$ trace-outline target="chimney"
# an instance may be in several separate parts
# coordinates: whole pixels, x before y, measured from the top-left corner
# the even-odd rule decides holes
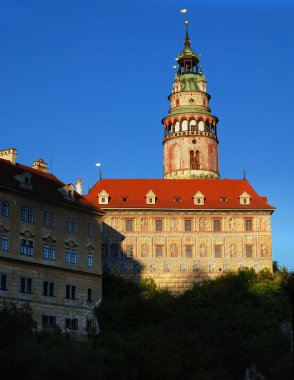
[[[48,172],[48,166],[44,161],[44,160],[40,158],[41,159],[39,159],[35,161],[34,162],[32,168],[40,171],[46,173]]]
[[[14,165],[16,164],[17,150],[14,148],[7,148],[9,149],[1,150],[0,151],[0,159],[4,159],[9,161]]]
[[[81,178],[77,178],[76,187],[76,192],[80,194],[81,196],[82,194],[82,180]]]

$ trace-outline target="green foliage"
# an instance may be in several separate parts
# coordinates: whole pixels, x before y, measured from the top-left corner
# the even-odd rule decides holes
[[[73,342],[57,328],[50,332],[36,332],[29,308],[12,305],[0,310],[0,378],[13,379],[72,379],[132,380],[191,379],[203,380],[218,379],[234,380],[243,378],[246,370],[253,368],[268,379],[288,380],[292,378],[291,367],[290,337],[285,332],[291,318],[287,286],[290,276],[286,278],[278,272],[273,275],[265,270],[258,275],[250,269],[246,268],[236,274],[232,273],[201,283],[196,283],[192,289],[184,294],[176,297],[165,291],[156,290],[154,281],[149,279],[142,280],[137,284],[114,277],[106,277],[103,283],[103,303],[95,310],[102,333],[87,342]]]

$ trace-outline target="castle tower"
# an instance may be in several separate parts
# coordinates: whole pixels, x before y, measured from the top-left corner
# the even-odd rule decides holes
[[[184,50],[177,56],[178,69],[173,84],[172,92],[169,97],[170,105],[168,116],[162,120],[164,127],[164,178],[171,179],[207,178],[216,179],[219,177],[217,126],[218,118],[212,115],[209,106],[210,95],[206,91],[206,82],[205,77],[199,65],[199,57],[191,48],[191,43],[188,32],[188,22],[186,19],[186,35],[184,45]]]

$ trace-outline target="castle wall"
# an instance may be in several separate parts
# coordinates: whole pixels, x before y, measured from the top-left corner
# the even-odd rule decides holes
[[[267,268],[272,271],[272,252],[270,218],[270,213],[265,211],[179,211],[175,210],[161,211],[120,211],[108,210],[103,226],[103,259],[104,271],[135,280],[144,277],[151,276],[160,288],[167,288],[174,292],[181,292],[192,287],[193,283],[208,277],[212,278],[228,271],[235,271],[242,267],[251,267],[258,271]],[[220,220],[220,231],[214,231],[215,220]],[[246,220],[250,220],[251,230],[246,232]],[[132,221],[133,231],[126,231],[130,226],[127,221]],[[156,230],[162,225],[162,231]]]

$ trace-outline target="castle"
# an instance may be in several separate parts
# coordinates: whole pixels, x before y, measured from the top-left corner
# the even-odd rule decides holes
[[[209,105],[210,97],[206,90],[206,80],[199,64],[199,57],[192,49],[186,20],[186,33],[183,50],[177,57],[178,69],[174,79],[172,92],[169,97],[170,107],[168,114],[162,121],[164,133],[163,144],[163,179],[103,179],[97,182],[87,195],[87,199],[105,211],[102,236],[103,242],[102,247],[104,272],[118,275],[133,280],[151,276],[160,288],[167,288],[176,293],[182,292],[190,288],[194,282],[243,267],[253,267],[257,272],[265,268],[272,269],[271,215],[275,208],[267,203],[267,198],[258,195],[246,179],[220,179],[219,170],[217,126],[219,120],[211,112]]]

